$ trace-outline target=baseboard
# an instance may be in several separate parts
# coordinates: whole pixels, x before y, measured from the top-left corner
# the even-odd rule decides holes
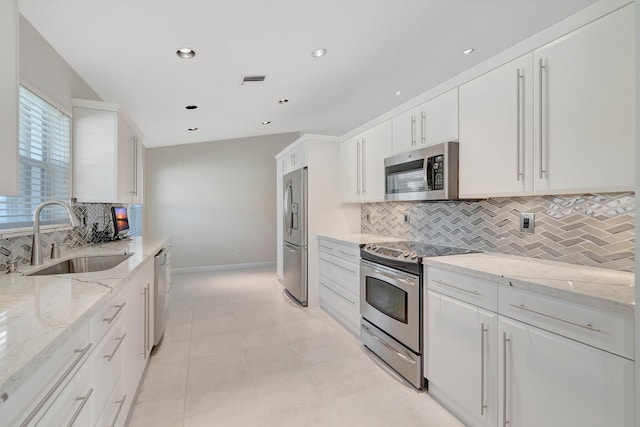
[[[188,267],[183,267],[179,268],[173,267],[171,269],[172,274],[176,274],[198,272],[224,270],[247,269],[255,268],[274,267],[276,265],[275,261],[270,261],[268,262],[246,263],[235,264],[219,265],[202,266]]]

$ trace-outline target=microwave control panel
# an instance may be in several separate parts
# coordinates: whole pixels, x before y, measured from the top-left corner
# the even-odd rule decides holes
[[[427,173],[428,187],[430,191],[444,190],[444,155],[436,155],[438,156],[429,157],[427,162],[427,166],[428,170]]]

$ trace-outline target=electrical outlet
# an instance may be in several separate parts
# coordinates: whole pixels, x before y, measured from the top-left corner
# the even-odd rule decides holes
[[[403,220],[405,224],[410,224],[410,218],[409,213],[404,213],[403,216]]]
[[[534,234],[535,220],[535,213],[524,213],[524,212],[520,214],[520,232],[530,234]]]
[[[370,215],[371,214],[367,213],[365,219],[366,217],[366,222],[369,223],[370,221]]]

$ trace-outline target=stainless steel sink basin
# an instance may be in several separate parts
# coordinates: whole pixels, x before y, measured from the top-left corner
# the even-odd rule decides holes
[[[26,274],[28,276],[50,275],[93,272],[107,270],[115,267],[133,255],[132,252],[128,254],[78,257],[69,259],[50,266],[46,268]]]

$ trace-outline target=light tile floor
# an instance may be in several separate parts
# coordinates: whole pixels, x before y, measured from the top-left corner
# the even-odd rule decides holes
[[[131,427],[154,427],[335,426],[402,426],[439,427],[462,426],[424,392],[418,392],[392,375],[360,344],[358,340],[318,307],[301,308],[286,299],[273,269],[246,269],[242,270],[191,273],[174,275],[165,335],[160,347],[153,353],[130,423]]]

